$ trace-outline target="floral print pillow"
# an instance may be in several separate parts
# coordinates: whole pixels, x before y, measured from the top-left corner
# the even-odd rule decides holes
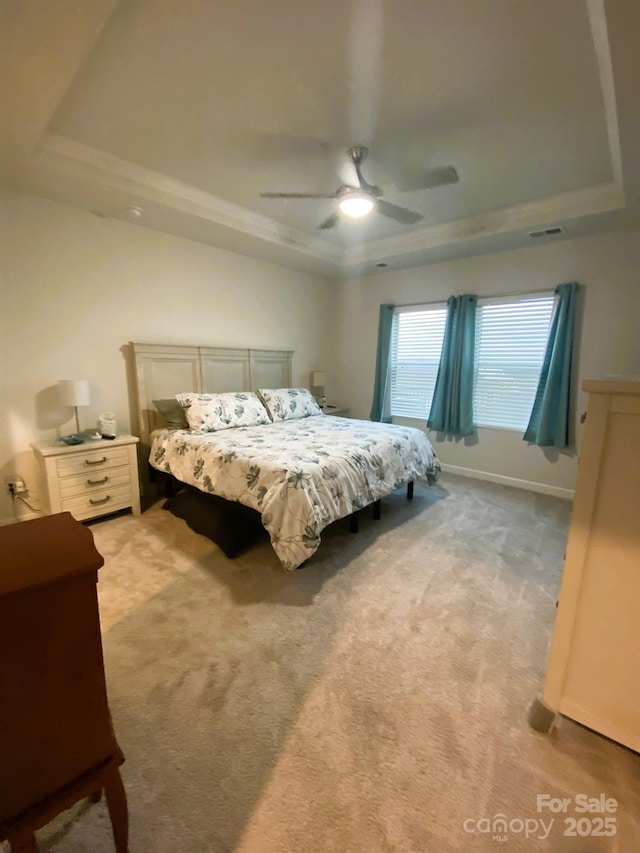
[[[176,394],[176,399],[185,411],[190,430],[200,432],[211,432],[236,427],[261,425],[270,423],[270,419],[264,405],[254,392],[231,392],[212,394],[184,393]]]
[[[258,389],[257,393],[262,400],[273,422],[302,418],[322,414],[322,410],[307,388],[281,388],[279,389]]]

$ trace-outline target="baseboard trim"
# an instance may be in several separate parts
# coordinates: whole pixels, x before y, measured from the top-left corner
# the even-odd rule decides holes
[[[468,468],[449,464],[441,462],[441,467],[444,472],[448,472],[462,476],[497,483],[503,485],[550,495],[572,501],[575,495],[575,490],[567,489],[546,484]]]
[[[20,514],[18,518],[12,516],[0,517],[0,526],[3,526],[20,522],[30,520],[41,517],[42,513],[30,512],[32,511]],[[1,853],[2,848],[0,848],[0,853]]]

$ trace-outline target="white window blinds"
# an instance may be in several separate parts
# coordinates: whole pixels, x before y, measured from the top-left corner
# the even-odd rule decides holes
[[[476,364],[474,382],[474,422],[480,426],[491,426],[524,431],[529,421],[545,352],[555,297],[550,296],[479,302],[476,317]]]
[[[543,361],[554,304],[554,295],[495,298],[479,300],[476,315],[476,328],[474,388],[474,421],[477,425],[524,431],[528,423]],[[390,404],[392,416],[424,419],[428,417],[440,360],[446,320],[446,304],[425,307],[417,306],[394,309],[390,359]]]
[[[431,308],[422,309],[408,308],[396,309],[393,320],[390,365],[390,388],[391,414],[394,416],[426,419],[430,410],[440,359],[446,319],[446,306],[438,306]]]

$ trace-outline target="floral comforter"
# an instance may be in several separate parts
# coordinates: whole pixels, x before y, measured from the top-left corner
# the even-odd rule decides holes
[[[162,430],[155,434],[149,462],[160,471],[168,472],[181,481],[229,500],[236,501],[259,511],[275,552],[286,570],[293,570],[307,560],[320,546],[320,532],[333,521],[340,519],[390,493],[404,483],[422,477],[434,483],[441,468],[427,436],[420,430],[402,426],[319,415],[300,419],[206,433],[197,433],[180,430]]]

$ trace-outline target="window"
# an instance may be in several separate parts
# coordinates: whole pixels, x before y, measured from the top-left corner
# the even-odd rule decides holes
[[[479,300],[476,315],[476,361],[474,377],[474,420],[477,425],[524,431],[529,420],[544,356],[554,303],[554,295],[544,296]],[[399,308],[394,311],[390,357],[390,400],[392,416],[426,419],[431,406],[443,342],[446,319],[446,304],[425,307],[421,306]]]
[[[473,401],[474,421],[477,425],[498,427],[524,431],[528,424],[534,402],[548,337],[549,326],[554,304],[554,296],[538,298],[523,298],[519,300],[479,302],[476,317],[476,366],[474,378],[474,397]]]
[[[426,418],[430,409],[439,365],[446,320],[446,306],[439,305],[427,308],[397,309],[394,314],[392,333],[390,375],[391,401],[391,414],[395,416]]]

